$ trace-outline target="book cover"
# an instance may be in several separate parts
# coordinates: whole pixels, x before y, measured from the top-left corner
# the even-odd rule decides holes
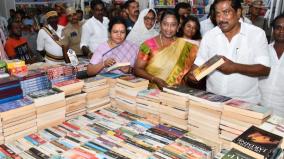
[[[221,159],[255,159],[255,158],[245,154],[246,153],[242,153],[242,152],[237,150],[233,148],[230,150],[228,150],[230,151],[226,153]]]
[[[0,105],[0,112],[4,112],[14,109],[25,106],[33,104],[33,101],[27,98],[23,98],[23,99],[16,100],[9,102],[1,104]]]
[[[232,147],[237,149],[253,157],[260,158],[269,158],[273,155],[278,148],[280,144],[282,141],[283,137],[274,134],[254,126],[252,126],[249,128],[239,136],[235,139],[232,142]]]
[[[206,62],[194,70],[193,69],[193,74],[198,81],[204,77],[212,72],[220,66],[225,62],[222,58],[221,56],[217,55],[216,55],[212,57]]]
[[[118,69],[121,67],[128,66],[130,65],[130,62],[125,62],[123,63],[117,63],[107,68],[106,67],[106,72],[107,72]]]
[[[29,96],[34,99],[40,98],[42,97],[46,97],[48,96],[57,94],[63,92],[55,88],[53,88],[51,89],[42,90],[38,91],[29,93],[28,96]]]

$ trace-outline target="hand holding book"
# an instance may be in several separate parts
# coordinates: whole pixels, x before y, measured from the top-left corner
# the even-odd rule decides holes
[[[221,58],[225,61],[218,69],[219,71],[225,74],[231,74],[236,72],[236,63],[235,63],[224,56],[221,56]]]
[[[109,58],[103,61],[104,68],[105,67],[109,67],[115,64],[116,63],[115,59],[111,58]]]

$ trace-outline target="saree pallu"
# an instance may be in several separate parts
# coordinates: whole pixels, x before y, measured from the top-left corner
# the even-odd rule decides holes
[[[149,60],[146,67],[146,71],[150,74],[156,77],[163,79],[167,84],[171,86],[174,85],[180,85],[184,76],[187,74],[193,64],[196,57],[197,52],[198,48],[195,44],[190,43],[181,38],[177,38],[175,42],[168,46],[163,48],[159,48],[156,53],[152,55],[152,56]],[[149,85],[153,87],[153,84]]]

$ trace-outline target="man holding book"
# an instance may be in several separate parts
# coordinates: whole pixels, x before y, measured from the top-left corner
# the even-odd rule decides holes
[[[225,61],[218,69],[208,76],[207,81],[207,91],[217,94],[231,97],[254,103],[259,103],[260,99],[260,94],[258,86],[259,81],[258,77],[268,75],[270,70],[270,63],[268,53],[268,46],[265,34],[265,32],[259,28],[239,21],[241,17],[241,10],[242,10],[240,1],[236,0],[216,0],[213,4],[214,6],[217,25],[214,29],[208,31],[202,39],[197,57],[195,61],[195,65],[200,66],[216,54],[220,55]],[[189,73],[189,78],[194,80],[193,76]],[[194,70],[196,66],[191,69]]]

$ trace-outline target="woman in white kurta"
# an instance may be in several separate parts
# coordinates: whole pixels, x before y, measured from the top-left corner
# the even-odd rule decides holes
[[[261,105],[268,107],[270,107],[273,109],[273,113],[277,115],[284,116],[284,81],[283,83],[284,75],[284,59],[283,55],[284,51],[284,14],[281,15],[277,17],[276,17],[272,24],[273,30],[273,34],[275,42],[269,45],[269,51],[271,67],[270,73],[268,77],[262,80],[261,80],[260,84],[261,98]]]

